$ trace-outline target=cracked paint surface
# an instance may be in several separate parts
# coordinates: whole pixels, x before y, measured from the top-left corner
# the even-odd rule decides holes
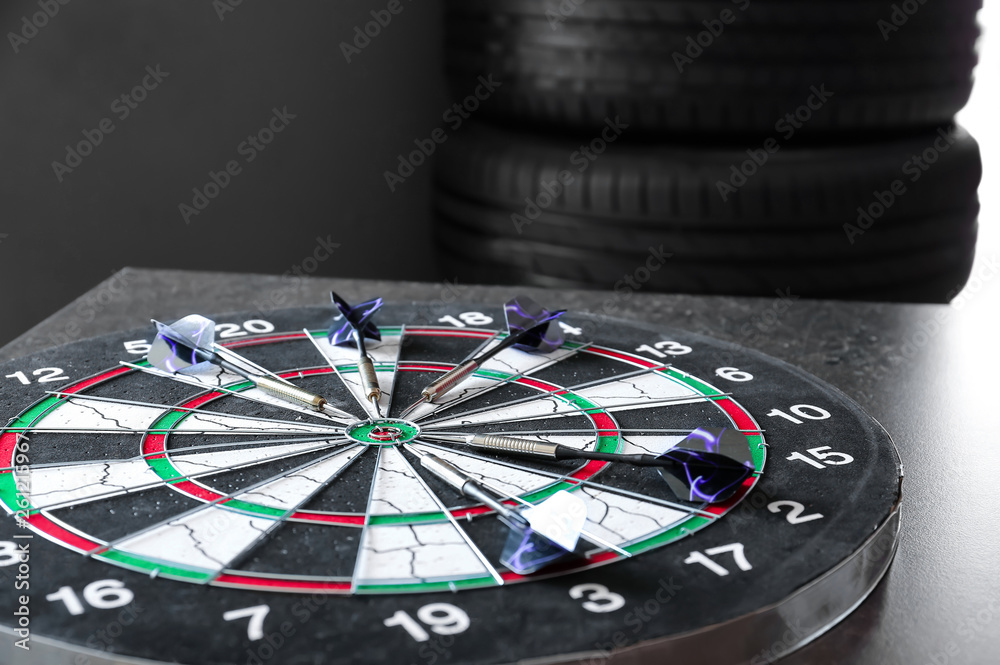
[[[591,487],[584,486],[579,491],[587,506],[588,513],[586,527],[587,531],[618,545],[647,537],[652,533],[659,531],[688,518],[688,513],[657,504],[639,500]]]
[[[411,583],[468,577],[478,577],[488,574],[486,568],[459,533],[455,526],[449,523],[397,526],[372,526],[366,529],[361,549],[357,575],[359,583],[375,582],[382,583]]]
[[[524,495],[549,486],[558,481],[550,477],[534,473],[527,469],[515,468],[488,461],[470,457],[439,448],[433,448],[416,444],[415,447],[423,451],[434,455],[454,465],[464,472],[477,479],[486,482],[489,486],[513,496]]]
[[[99,498],[106,498],[131,491],[145,489],[166,484],[145,459],[37,468],[31,469],[31,501],[36,508],[47,508],[58,504],[75,505]],[[201,476],[271,461],[319,448],[323,442],[268,446],[198,453],[176,454],[170,458],[174,466],[185,476]]]
[[[433,512],[439,511],[440,507],[431,496],[395,447],[382,448],[371,497],[370,514],[375,515],[388,515],[410,513]]]
[[[358,359],[358,350],[351,346],[336,346],[329,343],[325,336],[314,340],[316,346],[336,372],[349,391],[354,395],[370,417],[378,417],[374,407],[367,398],[362,385],[360,375],[356,370]],[[402,335],[383,335],[381,342],[366,341],[366,349],[376,368],[387,365],[396,366],[402,342]],[[377,371],[376,374],[382,394],[379,404],[383,414],[388,412],[395,380],[395,372]]]
[[[513,375],[522,374],[529,375],[556,363],[574,354],[576,350],[559,348],[548,354],[538,354],[528,353],[515,348],[509,348],[500,352],[481,366],[480,370]],[[432,414],[444,407],[458,403],[502,385],[500,381],[478,376],[472,376],[461,383],[459,387],[441,397],[433,404],[424,403],[418,406],[408,417],[415,420]],[[493,340],[481,352],[488,350],[499,344],[501,340]]]
[[[323,485],[330,478],[334,476],[364,451],[364,447],[356,446],[339,453],[331,458],[319,461],[307,467],[255,489],[239,494],[238,499],[280,509],[289,510],[297,507]]]

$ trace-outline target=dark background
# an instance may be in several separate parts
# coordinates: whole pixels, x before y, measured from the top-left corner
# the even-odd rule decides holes
[[[399,0],[403,9],[349,64],[338,44],[354,40],[354,28],[372,20],[369,12],[388,3],[368,0],[286,0],[268,3],[246,0],[221,16],[218,8],[240,0],[158,2],[151,0],[72,0],[58,11],[16,54],[9,35],[23,30],[23,18],[40,11],[38,0],[5,0],[0,6],[0,154],[5,163],[0,184],[0,311],[0,346],[126,265],[283,274],[298,267],[306,274],[423,280],[437,279],[429,236],[431,167],[426,163],[392,193],[383,176],[414,143],[445,124],[440,117],[450,104],[442,76],[440,0]],[[233,158],[244,168],[204,211],[186,223],[178,209]],[[51,162],[66,162],[66,144],[75,145],[107,117],[116,127],[60,184]],[[275,106],[297,116],[250,164],[236,151],[240,143],[266,126]],[[170,73],[123,121],[110,105],[141,82],[149,65]],[[317,267],[312,261],[319,236],[341,246]]]
[[[436,268],[430,236],[431,167],[425,164],[391,193],[383,174],[439,127],[456,136],[441,116],[455,101],[446,89],[442,68],[442,0],[399,0],[403,9],[349,64],[340,48],[390,0],[288,0],[266,3],[255,0],[62,0],[4,0],[0,10],[0,155],[4,162],[0,185],[0,344],[5,343],[125,266],[255,272],[280,275],[295,270],[314,275],[433,281],[444,277]],[[983,33],[973,101],[957,118],[979,140],[985,161],[977,271],[1000,254],[1000,231],[992,221],[999,209],[994,200],[994,145],[1000,146],[994,118],[1000,60],[991,40],[992,4],[980,12]],[[232,159],[241,160],[242,172],[188,225],[177,209]],[[51,165],[108,117],[116,127],[60,184]],[[237,153],[239,144],[265,126],[276,107],[297,116],[251,164]],[[112,103],[142,81],[148,65],[171,74],[123,121],[111,110]],[[15,51],[10,35],[24,31],[24,19],[40,12],[39,2],[52,4],[59,12]],[[319,237],[341,245],[329,260],[313,263]]]

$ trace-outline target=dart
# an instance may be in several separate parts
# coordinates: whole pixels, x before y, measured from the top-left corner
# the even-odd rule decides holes
[[[452,464],[434,455],[408,446],[420,461],[422,467],[464,495],[482,503],[496,512],[498,516],[511,530],[501,556],[501,562],[518,574],[528,574],[572,553],[582,532],[587,515],[586,505],[581,498],[566,491],[559,491],[541,503],[519,511],[511,508],[495,497],[478,481]]]
[[[345,323],[338,328],[335,321],[328,333],[328,341],[333,345],[355,344],[359,351],[358,368],[366,398],[373,403],[378,416],[382,417],[381,409],[379,405],[382,393],[372,359],[366,351],[365,337],[380,341],[381,337],[380,331],[371,320],[384,301],[380,298],[352,307],[336,293],[331,292],[331,300],[344,317]]]
[[[496,345],[473,358],[465,361],[425,387],[421,393],[421,398],[404,410],[400,417],[404,417],[421,404],[433,402],[456,387],[481,367],[484,363],[504,350],[513,347],[530,353],[549,353],[563,344],[562,332],[555,328],[554,334],[550,329],[550,323],[565,313],[565,310],[549,311],[527,296],[518,296],[504,304],[504,310],[508,331],[508,335]]]
[[[682,500],[717,503],[728,499],[755,470],[751,461],[738,459],[719,450],[738,450],[739,440],[747,447],[745,434],[730,429],[714,428],[698,428],[678,445],[659,455],[606,453],[585,451],[563,445],[496,435],[434,435],[435,438],[463,443],[476,447],[556,460],[594,460],[630,464],[634,466],[657,467],[672,491]]]
[[[211,319],[198,315],[189,315],[168,326],[153,319],[157,334],[147,355],[148,362],[154,367],[171,374],[175,374],[204,363],[209,363],[251,381],[256,387],[273,397],[339,418],[352,416],[331,406],[325,398],[300,388],[277,378],[246,369],[224,358],[215,348],[214,339],[216,324]],[[250,366],[250,362],[227,350],[225,354]]]

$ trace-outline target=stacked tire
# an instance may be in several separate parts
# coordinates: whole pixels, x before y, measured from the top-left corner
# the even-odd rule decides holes
[[[976,56],[978,0],[907,0],[894,4],[868,0],[450,0],[446,9],[446,69],[455,96],[465,96],[483,75],[501,83],[476,116],[443,144],[436,177],[437,239],[446,272],[469,281],[612,289],[623,283],[658,291],[742,295],[773,295],[775,290],[813,297],[943,302],[956,294],[968,276],[975,248],[981,163],[977,143],[951,120],[969,99]]]

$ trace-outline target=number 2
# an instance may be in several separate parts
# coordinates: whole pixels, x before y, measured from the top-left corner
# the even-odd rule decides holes
[[[802,516],[805,509],[804,505],[798,502],[789,500],[782,500],[769,503],[767,507],[770,512],[775,513],[780,513],[783,508],[787,507],[791,509],[786,517],[787,521],[793,525],[824,518],[823,514],[817,513]]]

